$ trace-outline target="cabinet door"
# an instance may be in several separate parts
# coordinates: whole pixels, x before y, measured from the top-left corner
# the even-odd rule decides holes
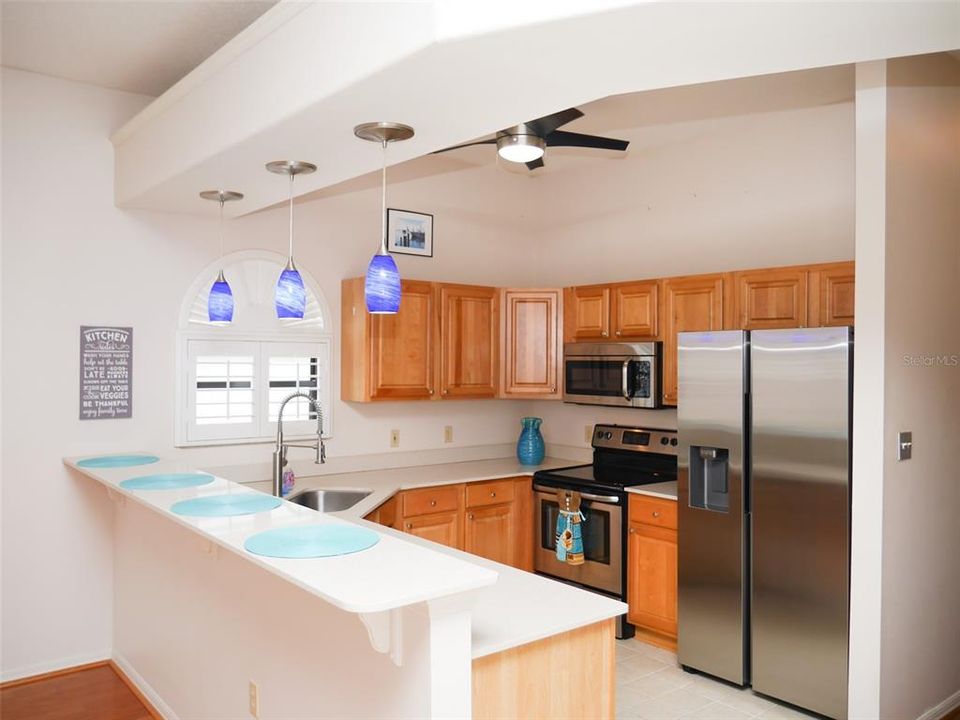
[[[734,273],[734,280],[737,329],[765,329],[806,327],[808,323],[807,312],[808,273],[805,267],[754,270]]]
[[[723,328],[724,293],[724,275],[709,275],[669,278],[663,281],[663,364],[662,375],[664,404],[677,405],[677,333],[688,331],[718,330]]]
[[[819,268],[811,272],[811,308],[810,319],[811,325],[826,326],[854,326],[855,265],[852,261]]]
[[[612,286],[612,320],[615,339],[656,339],[658,330],[658,281],[647,281],[634,283],[623,283]]]
[[[374,399],[427,399],[434,394],[435,352],[435,297],[432,283],[417,281],[402,281],[400,310],[396,315],[371,315],[370,397]]]
[[[468,509],[466,513],[464,540],[464,551],[512,566],[518,566],[517,529],[516,514],[513,502]]]
[[[412,535],[458,549],[462,549],[461,534],[461,513],[457,511],[448,512],[417,516],[403,519],[403,530]]]
[[[440,380],[442,398],[474,398],[495,397],[497,392],[499,344],[498,294],[495,288],[459,285],[439,285],[441,327]]]
[[[583,286],[568,288],[564,291],[564,339],[569,342],[600,340],[610,337],[610,286]]]
[[[560,397],[558,379],[561,345],[559,337],[559,322],[560,290],[504,290],[501,303],[503,315],[501,392],[504,397]]]
[[[675,640],[677,632],[677,548],[676,531],[638,523],[630,523],[628,533],[628,621],[640,627]]]

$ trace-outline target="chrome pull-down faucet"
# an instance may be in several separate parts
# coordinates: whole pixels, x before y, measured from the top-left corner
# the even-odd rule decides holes
[[[316,454],[315,464],[325,464],[326,452],[323,437],[323,423],[322,412],[319,402],[305,393],[301,392],[295,392],[286,397],[281,403],[278,414],[276,444],[273,456],[272,493],[277,497],[282,497],[282,482],[283,468],[287,463],[286,455],[288,447],[300,447],[314,450]],[[312,444],[285,443],[283,437],[283,413],[287,403],[296,398],[302,398],[308,401],[317,418],[316,442]]]

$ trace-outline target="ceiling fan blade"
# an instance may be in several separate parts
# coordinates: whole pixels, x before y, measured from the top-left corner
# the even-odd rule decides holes
[[[533,133],[541,137],[545,137],[560,127],[582,116],[585,114],[576,108],[570,108],[565,110],[524,123]]]
[[[542,157],[535,160],[524,163],[530,171],[544,166],[544,162]]]
[[[553,132],[545,138],[546,144],[552,146],[581,147],[622,151],[627,149],[629,142],[621,140],[558,130]]]
[[[434,151],[430,154],[437,154],[472,146],[491,144],[496,144],[496,139],[494,138],[485,140],[477,141],[449,147]]]

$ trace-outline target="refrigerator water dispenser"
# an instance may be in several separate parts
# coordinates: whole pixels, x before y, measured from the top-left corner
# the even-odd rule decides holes
[[[729,458],[729,449],[701,446],[690,446],[690,478],[689,503],[691,507],[721,512],[729,512],[729,484],[728,480]]]

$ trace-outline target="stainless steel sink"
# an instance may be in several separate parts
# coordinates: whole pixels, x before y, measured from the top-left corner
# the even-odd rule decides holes
[[[312,489],[302,491],[291,496],[287,500],[320,512],[334,512],[349,509],[371,494],[371,491],[359,490],[337,490]]]

